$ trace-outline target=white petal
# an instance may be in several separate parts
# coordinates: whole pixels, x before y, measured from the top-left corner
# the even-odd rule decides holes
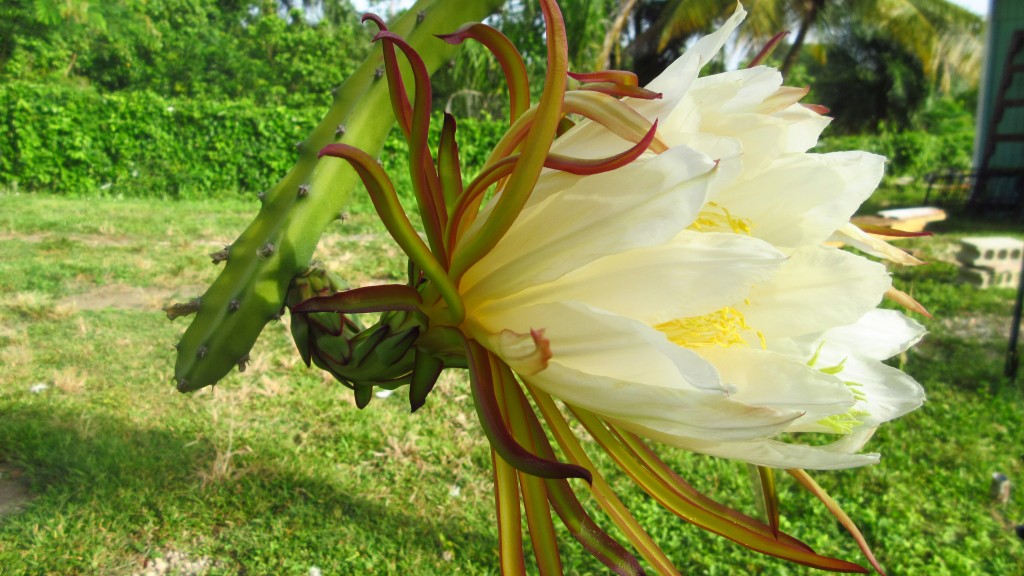
[[[794,410],[803,411],[803,416],[792,425],[799,426],[803,422],[814,422],[833,415],[847,412],[855,403],[854,395],[841,379],[812,368],[799,361],[774,352],[747,348],[707,348],[699,351],[702,357],[711,362],[718,370],[724,382],[731,390],[730,397],[746,404],[790,411]]]
[[[883,266],[859,256],[824,246],[811,246],[796,251],[771,280],[752,289],[748,302],[737,306],[753,329],[760,331],[770,340],[776,337],[795,337],[853,323],[878,304],[891,281]]]
[[[744,441],[777,433],[799,416],[798,412],[750,406],[721,395],[698,390],[647,386],[569,369],[552,360],[547,370],[525,378],[530,383],[571,405],[582,407],[597,414],[603,418],[634,430],[654,430],[660,435],[688,440],[706,441],[719,440]]]
[[[821,243],[846,224],[856,209],[874,190],[881,178],[884,159],[880,156],[859,152],[843,152],[820,155],[807,154],[786,156],[777,160],[767,169],[755,175],[748,175],[717,195],[715,201],[729,209],[735,216],[748,219],[754,223],[752,234],[782,248],[794,248],[804,245]]]
[[[822,353],[840,354],[844,351],[875,360],[884,360],[903,352],[920,341],[927,331],[922,325],[896,310],[874,309],[862,316],[856,323],[831,329],[824,333],[817,341],[824,342]],[[822,362],[829,361],[823,357]]]
[[[825,446],[812,446],[797,444],[791,444],[769,439],[741,442],[728,442],[704,441],[670,436],[652,431],[632,428],[634,432],[652,439],[693,451],[715,456],[743,461],[758,465],[779,468],[792,468],[826,470],[850,468],[878,463],[880,456],[875,453],[859,454],[850,452],[851,444],[844,439]]]
[[[918,382],[898,369],[873,360],[851,356],[844,362],[842,371],[837,374],[839,378],[854,385],[856,390],[865,396],[865,400],[858,402],[854,409],[868,414],[856,417],[865,426],[873,427],[906,414],[918,408],[923,404],[925,397],[924,391]]]
[[[602,312],[580,303],[563,302],[559,303],[543,303],[526,307],[489,306],[487,314],[473,314],[474,325],[469,326],[470,335],[485,345],[490,339],[506,330],[522,334],[529,334],[531,329],[544,330],[544,337],[549,341],[552,355],[549,367],[556,363],[576,372],[606,377],[627,389],[631,386],[646,386],[658,388],[699,389],[725,395],[718,375],[714,368],[696,354],[672,343],[660,332],[638,321]],[[589,388],[584,384],[579,393],[586,395]]]
[[[788,122],[789,128],[787,135],[787,142],[783,151],[787,153],[803,153],[815,146],[822,132],[831,122],[831,118],[819,114],[798,103],[782,111],[774,114],[774,116]]]
[[[675,319],[705,315],[744,299],[754,284],[767,281],[784,261],[784,256],[770,245],[759,240],[735,234],[701,233],[685,231],[665,245],[643,248],[608,256],[569,273],[553,282],[529,288],[500,301],[497,305],[512,307],[542,302],[580,301],[614,314],[625,316],[653,325]],[[486,315],[488,306],[484,303],[480,312]]]
[[[569,189],[555,194],[523,211],[498,245],[467,272],[460,287],[467,300],[483,301],[514,293],[526,287],[555,279],[572,270],[602,257],[635,248],[660,244],[673,237],[694,219],[705,199],[709,171],[715,165],[705,156],[685,148],[673,148],[660,155],[636,161],[621,169],[581,179]]]

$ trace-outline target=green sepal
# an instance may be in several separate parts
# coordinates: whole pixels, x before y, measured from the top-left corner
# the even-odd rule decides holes
[[[430,354],[421,350],[416,350],[414,357],[414,364],[409,392],[411,412],[415,412],[424,405],[427,397],[433,388],[444,367],[444,362]]]

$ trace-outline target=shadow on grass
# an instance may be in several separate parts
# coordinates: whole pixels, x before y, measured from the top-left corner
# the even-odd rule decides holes
[[[94,573],[111,562],[142,568],[144,559],[171,548],[211,558],[216,568],[212,573],[239,574],[304,573],[313,565],[326,569],[331,566],[390,573],[410,573],[408,562],[436,562],[441,570],[444,555],[458,549],[460,566],[493,567],[495,536],[405,510],[402,506],[414,507],[403,494],[393,499],[401,504],[393,505],[359,496],[358,487],[313,474],[269,456],[258,462],[250,456],[236,471],[202,488],[198,470],[208,470],[218,455],[214,447],[192,430],[139,429],[111,419],[102,419],[51,407],[12,407],[8,402],[0,422],[0,460],[23,471],[37,497],[23,512],[0,520],[0,562],[18,573]],[[20,550],[5,550],[4,541]]]

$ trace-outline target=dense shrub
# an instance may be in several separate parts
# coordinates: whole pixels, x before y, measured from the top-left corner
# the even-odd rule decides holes
[[[326,110],[313,108],[259,107],[243,101],[228,102],[166,99],[145,91],[102,94],[86,89],[13,83],[0,86],[0,128],[7,136],[0,140],[0,186],[81,196],[102,195],[177,197],[209,197],[255,192],[271,185],[286,173],[295,160],[295,143],[305,138]],[[498,121],[466,120],[459,123],[459,138],[465,166],[479,166],[504,127]],[[405,170],[391,169],[406,157],[406,144],[393,134],[382,155],[383,164],[396,176],[396,185],[401,191],[408,180]]]

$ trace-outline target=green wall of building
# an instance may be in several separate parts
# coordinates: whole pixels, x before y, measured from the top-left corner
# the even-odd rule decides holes
[[[985,142],[991,129],[991,120],[1014,30],[1024,30],[1024,0],[990,0],[988,35],[986,41],[985,67],[979,100],[978,135],[975,153],[975,166],[980,166]],[[1024,169],[1024,142],[1001,144],[989,164],[991,168]],[[998,129],[999,133],[1024,133],[1024,107],[1008,108]],[[1006,97],[1024,98],[1024,71],[1017,74],[1009,92]],[[1024,65],[1024,51],[1016,56],[1015,63]]]

